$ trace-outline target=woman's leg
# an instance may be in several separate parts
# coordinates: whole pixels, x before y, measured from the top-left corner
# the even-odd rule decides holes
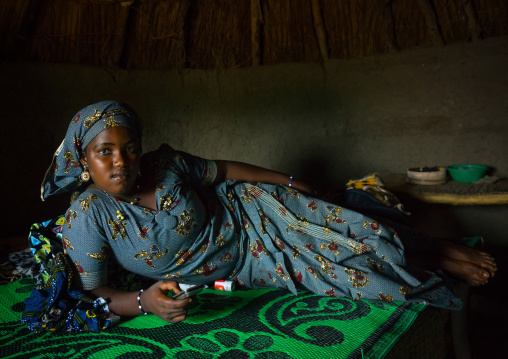
[[[435,246],[438,252],[439,253],[447,257],[462,261],[471,263],[480,267],[487,271],[490,277],[494,276],[497,270],[497,266],[493,257],[489,253],[472,248],[453,243],[445,240],[435,240]]]
[[[498,269],[494,259],[489,253],[455,243],[443,238],[434,238],[424,233],[417,231],[410,227],[399,223],[389,223],[397,232],[404,245],[408,262],[422,269],[434,270],[441,269],[449,275],[463,282],[468,285],[475,286],[486,284],[489,278],[493,277]]]
[[[453,243],[446,240],[438,239],[433,239],[433,244],[429,251],[409,256],[408,259],[414,264],[420,267],[432,270],[438,269],[442,270],[451,276],[463,282],[468,285],[475,286],[486,284],[489,278],[494,276],[497,270],[497,266],[494,259],[489,253]]]

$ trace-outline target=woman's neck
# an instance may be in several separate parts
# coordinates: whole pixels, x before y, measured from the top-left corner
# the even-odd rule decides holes
[[[153,210],[157,210],[155,195],[155,191],[156,183],[154,178],[153,169],[149,163],[142,161],[140,172],[140,175],[133,187],[128,194],[119,196],[107,192],[92,182],[86,189],[92,189],[100,191],[118,200],[149,209]]]

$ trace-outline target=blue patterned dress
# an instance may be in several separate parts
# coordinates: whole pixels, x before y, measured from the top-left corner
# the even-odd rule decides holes
[[[296,294],[297,289],[305,289],[321,295],[393,301],[408,301],[448,308],[460,308],[460,302],[444,284],[440,276],[429,272],[411,273],[407,271],[403,244],[395,231],[357,212],[310,197],[287,186],[228,181],[212,186],[216,173],[216,166],[214,162],[173,150],[165,144],[160,149],[143,156],[143,161],[149,161],[155,170],[157,211],[150,210],[117,200],[105,193],[95,190],[86,190],[72,203],[67,213],[63,233],[64,246],[79,272],[83,289],[88,290],[107,284],[108,265],[117,263],[129,271],[157,280],[169,279],[192,284],[209,283],[219,279],[234,280],[240,287],[288,289]]]

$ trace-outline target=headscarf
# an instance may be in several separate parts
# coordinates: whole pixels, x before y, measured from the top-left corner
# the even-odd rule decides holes
[[[134,130],[141,142],[141,135],[142,127],[137,115],[127,104],[116,101],[109,100],[100,102],[86,107],[78,112],[71,121],[64,139],[54,155],[52,163],[47,171],[41,187],[41,197],[43,201],[50,195],[73,191],[76,190],[83,184],[80,176],[83,170],[80,160],[81,156],[81,152],[100,132],[111,127],[120,126],[128,127]]]

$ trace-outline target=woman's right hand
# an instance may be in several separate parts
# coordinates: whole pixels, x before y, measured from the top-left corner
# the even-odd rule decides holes
[[[191,297],[183,300],[176,300],[169,297],[166,295],[172,290],[175,294],[181,291],[176,281],[159,281],[144,291],[140,298],[141,304],[145,312],[150,312],[162,319],[168,322],[175,323],[183,321],[186,317],[187,313],[187,308],[192,301]]]
[[[180,301],[167,297],[170,290],[176,293],[181,292],[177,282],[173,281],[159,281],[142,292],[129,292],[113,289],[108,286],[102,286],[90,291],[94,296],[105,298],[108,302],[109,310],[114,313],[120,316],[137,316],[142,314],[137,299],[138,295],[144,312],[151,313],[168,322],[176,323],[182,321],[186,318],[188,306],[192,301],[191,297]]]

